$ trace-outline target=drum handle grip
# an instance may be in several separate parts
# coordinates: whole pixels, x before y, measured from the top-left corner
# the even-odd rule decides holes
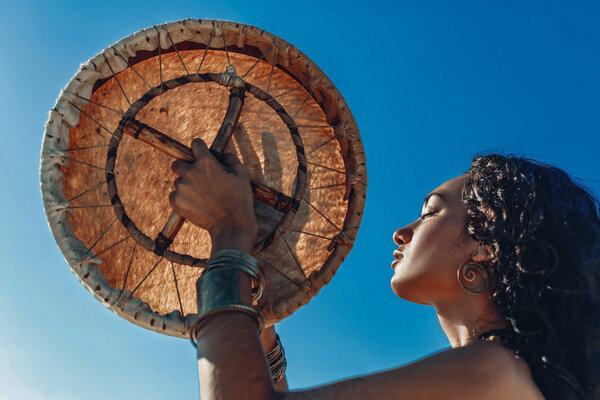
[[[232,88],[230,94],[228,108],[222,124],[217,135],[210,148],[210,152],[220,161],[221,155],[230,139],[240,116],[245,97],[243,88]],[[172,241],[185,221],[176,211],[173,211],[161,233],[170,241]],[[191,160],[187,159],[185,161],[191,162],[195,161],[193,151],[170,138],[169,140],[178,144],[177,149],[182,151],[187,158],[191,158]]]

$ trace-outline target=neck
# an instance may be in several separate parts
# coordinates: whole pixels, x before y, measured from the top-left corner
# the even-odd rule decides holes
[[[438,304],[434,304],[440,323],[452,347],[461,347],[478,340],[479,335],[490,330],[504,328],[508,325],[501,314],[485,295],[480,295],[476,296],[465,293],[460,295],[458,301],[446,302]]]

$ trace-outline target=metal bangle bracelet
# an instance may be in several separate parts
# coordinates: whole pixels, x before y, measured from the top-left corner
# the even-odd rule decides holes
[[[245,268],[248,274],[258,279],[263,278],[263,274],[260,270],[238,260],[219,260],[213,263],[208,264],[204,271],[208,271],[216,268],[230,266],[240,266]]]
[[[258,265],[254,263],[250,263],[239,258],[233,257],[221,257],[217,258],[211,259],[207,261],[206,268],[210,268],[214,265],[216,265],[226,263],[234,263],[246,265],[250,268],[256,271],[260,271]]]
[[[282,379],[285,375],[287,368],[287,362],[284,358],[284,362],[281,365],[276,371],[272,371],[272,380],[275,384],[276,383],[282,380]]]
[[[243,312],[253,317],[256,321],[258,329],[259,335],[261,334],[264,328],[265,323],[263,318],[259,311],[255,308],[250,306],[239,304],[229,304],[210,311],[198,317],[199,318],[195,321],[190,330],[190,340],[193,346],[197,348],[197,332],[199,328],[200,323],[208,317],[222,312],[231,311],[236,311]]]
[[[235,258],[218,258],[220,259],[211,260],[208,262],[205,270],[207,271],[217,267],[235,265],[242,265],[249,270],[248,274],[257,278],[257,279],[264,280],[264,276],[260,270],[256,265],[252,265]]]
[[[260,271],[255,271],[250,267],[244,264],[237,263],[223,262],[224,263],[213,264],[204,271],[206,272],[220,268],[233,268],[245,273],[251,277],[254,282],[255,287],[257,290],[257,292],[251,296],[253,301],[258,301],[262,295],[264,287],[264,277]]]
[[[280,338],[278,334],[276,334],[276,344],[275,348],[270,351],[266,355],[267,359],[271,373],[273,382],[276,383],[280,381],[285,374],[287,367],[287,361],[285,357],[285,351],[282,345]]]
[[[283,347],[280,338],[278,334],[276,334],[276,343],[275,347],[266,354],[267,358],[270,359],[275,358],[275,354],[280,353]]]
[[[258,261],[253,257],[249,254],[242,251],[231,249],[223,249],[216,252],[215,255],[210,259],[217,259],[221,257],[232,257],[237,258],[241,260],[258,268]]]

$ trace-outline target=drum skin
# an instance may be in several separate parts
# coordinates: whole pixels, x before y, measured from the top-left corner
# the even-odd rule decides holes
[[[231,22],[203,20],[185,20],[145,29],[114,44],[84,64],[59,97],[47,123],[42,150],[41,172],[42,192],[49,225],[73,272],[98,299],[119,315],[143,327],[168,335],[187,337],[197,313],[195,285],[203,266],[174,263],[138,244],[116,216],[106,185],[107,146],[124,114],[134,102],[164,82],[197,73],[223,74],[230,64],[243,81],[268,93],[293,118],[306,156],[307,187],[291,222],[279,238],[256,256],[266,279],[265,293],[258,304],[268,326],[288,316],[312,298],[331,279],[351,248],[362,217],[366,188],[366,170],[364,153],[356,124],[340,93],[312,61],[290,44],[257,28]],[[297,188],[298,151],[288,127],[270,104],[246,92],[242,112],[224,151],[234,153],[249,171],[250,179],[291,198]],[[141,141],[125,134],[118,145],[114,175],[121,204],[131,221],[150,238],[157,237],[172,212],[168,199],[176,177],[169,166],[175,159]],[[212,143],[224,119],[229,103],[230,88],[219,82],[188,82],[154,97],[135,115],[137,120],[188,146],[195,137]],[[168,249],[203,260],[211,253],[208,233],[186,221]],[[285,214],[256,199],[255,210],[259,224],[259,240],[271,234]]]

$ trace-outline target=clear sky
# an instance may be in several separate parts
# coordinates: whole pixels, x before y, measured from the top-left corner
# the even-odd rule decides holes
[[[184,18],[225,19],[258,26],[292,43],[318,64],[343,94],[359,126],[366,151],[369,182],[364,217],[354,248],[332,281],[310,303],[277,326],[288,356],[288,381],[294,389],[401,365],[449,346],[433,309],[396,299],[389,288],[394,230],[417,219],[424,195],[444,181],[464,171],[475,152],[504,151],[532,157],[565,168],[596,192],[600,191],[600,23],[600,4],[596,1],[294,1],[62,1],[0,0],[0,182],[2,187],[0,217],[0,400],[11,399],[196,399],[199,394],[194,350],[188,342],[147,331],[113,314],[87,292],[70,271],[47,226],[39,188],[39,155],[45,122],[57,96],[82,63],[121,38],[148,26]]]

